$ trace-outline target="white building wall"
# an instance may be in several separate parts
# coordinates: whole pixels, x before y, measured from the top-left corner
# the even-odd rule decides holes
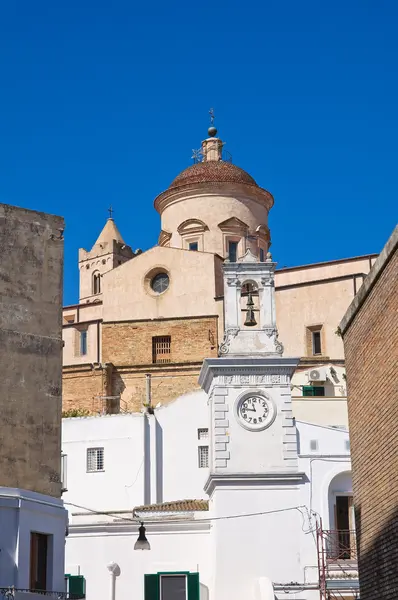
[[[73,535],[68,539],[66,555],[67,571],[72,573],[80,571],[87,579],[87,600],[110,600],[110,576],[107,566],[112,560],[120,566],[120,575],[116,580],[116,600],[144,599],[144,574],[182,571],[199,572],[202,592],[200,600],[207,600],[213,569],[212,558],[209,552],[209,533],[208,526],[203,526],[198,530],[178,531],[178,527],[168,532],[158,526],[149,526],[147,530],[148,539],[150,539],[151,550],[147,552],[134,551],[134,544],[137,538],[137,525],[129,526],[126,522],[121,531],[113,532],[112,530],[84,533]]]
[[[224,574],[229,595],[232,599],[231,572],[239,574],[239,553],[242,539],[250,542],[253,554],[253,571],[244,580],[238,594],[246,599],[259,600],[260,575],[281,583],[295,581],[315,584],[318,578],[316,546],[315,515],[321,516],[325,528],[333,527],[333,504],[336,491],[352,492],[347,431],[297,421],[299,459],[298,471],[306,473],[301,483],[287,486],[245,489],[217,493],[217,503],[210,501],[210,510],[195,513],[195,521],[180,525],[174,522],[193,518],[189,515],[157,513],[160,523],[154,523],[152,515],[146,517],[147,536],[151,546],[150,552],[137,552],[133,549],[138,533],[138,522],[133,522],[132,508],[153,500],[155,491],[161,490],[164,501],[207,497],[202,488],[209,472],[197,466],[197,429],[208,427],[209,419],[206,393],[197,392],[180,397],[170,405],[156,409],[155,414],[161,433],[162,456],[148,438],[155,418],[140,414],[104,416],[63,420],[63,451],[68,454],[68,491],[64,496],[65,500],[93,510],[116,511],[111,515],[79,514],[84,510],[68,505],[68,509],[72,515],[70,531],[66,544],[66,572],[87,577],[87,600],[110,600],[110,574],[106,567],[112,560],[119,564],[121,572],[116,582],[116,600],[143,599],[144,575],[164,571],[200,571],[202,600],[221,600],[214,587],[215,572]],[[86,449],[102,444],[105,448],[105,472],[86,474]],[[250,505],[250,512],[264,512],[277,508],[303,507],[299,510],[288,511],[277,514],[212,521],[215,515],[224,517],[247,514]],[[319,592],[308,590],[291,596],[297,600],[314,600]],[[318,440],[317,451],[311,450],[311,440]],[[148,483],[155,480],[157,487],[152,492]],[[242,452],[251,452],[250,448],[241,448]],[[299,540],[293,546],[292,539]],[[276,597],[285,597],[283,592]]]
[[[14,586],[20,589],[30,589],[30,542],[31,532],[43,533],[50,536],[47,560],[47,590],[61,592],[65,591],[64,566],[65,544],[65,534],[67,526],[67,513],[61,500],[45,495],[26,490],[0,487],[0,534],[1,542],[0,565],[0,588]]]

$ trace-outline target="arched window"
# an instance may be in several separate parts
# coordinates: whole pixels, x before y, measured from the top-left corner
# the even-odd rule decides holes
[[[101,276],[99,272],[98,271],[93,273],[93,293],[94,295],[102,293],[101,292]]]

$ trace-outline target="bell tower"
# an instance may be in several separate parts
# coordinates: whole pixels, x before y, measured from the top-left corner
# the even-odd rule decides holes
[[[135,256],[130,246],[126,245],[119,231],[113,218],[112,206],[109,210],[110,217],[106,221],[105,225],[90,252],[80,247],[79,252],[79,271],[80,275],[79,298],[79,303],[88,302],[93,302],[102,298],[102,278],[104,274]]]
[[[199,381],[209,398],[210,422],[210,471],[205,490],[209,495],[217,521],[215,529],[215,558],[217,565],[215,579],[215,597],[229,599],[254,598],[253,581],[258,588],[265,579],[272,585],[272,581],[299,581],[302,576],[297,560],[302,518],[292,507],[300,505],[300,490],[304,475],[299,470],[296,428],[292,413],[290,381],[300,359],[283,357],[283,344],[279,341],[276,323],[274,278],[275,265],[269,253],[265,262],[261,262],[248,250],[244,256],[235,262],[224,262],[224,293],[225,331],[218,358],[204,360]],[[284,555],[277,556],[273,543],[288,526],[292,537],[283,549]],[[237,556],[228,555],[228,562],[222,557],[229,540],[231,545],[240,539],[240,550]],[[283,566],[297,563],[297,569],[286,573]],[[259,515],[248,518],[226,518],[240,514]],[[261,516],[262,513],[272,513],[272,517]],[[251,551],[254,537],[256,552]]]
[[[274,279],[275,265],[269,252],[265,262],[260,262],[256,256],[248,249],[243,257],[236,262],[224,262],[224,270],[225,333],[220,348],[220,355],[225,356],[244,356],[251,355],[260,356],[283,355],[283,346],[279,340],[276,321]],[[245,290],[247,295],[247,302],[244,306]]]

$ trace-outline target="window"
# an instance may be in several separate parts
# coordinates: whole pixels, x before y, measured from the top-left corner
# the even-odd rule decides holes
[[[314,355],[318,355],[322,354],[321,343],[321,332],[320,330],[318,331],[313,331],[312,334],[312,354]]]
[[[198,440],[208,439],[209,435],[209,430],[206,428],[201,428],[199,429],[198,430]]]
[[[61,493],[66,492],[67,490],[67,455],[62,453],[61,456]]]
[[[229,241],[228,244],[228,258],[230,262],[236,262],[237,260],[238,242],[236,241]]]
[[[259,255],[261,263],[262,262],[264,262],[264,258],[265,254],[264,253],[264,249],[260,247]]]
[[[93,294],[95,295],[101,293],[101,276],[99,272],[94,272],[92,278],[93,276]]]
[[[310,440],[310,450],[313,451],[317,451],[318,449],[318,440]]]
[[[145,575],[144,596],[144,600],[199,600],[199,573],[188,573],[181,572],[177,573],[162,573]]]
[[[47,570],[48,540],[49,536],[41,533],[31,532],[30,541],[30,590],[34,590],[47,591]]]
[[[152,361],[154,364],[169,363],[171,362],[171,336],[157,336],[152,338]]]
[[[104,447],[100,447],[96,448],[87,448],[87,472],[93,472],[104,471]]]
[[[346,451],[350,452],[350,440],[345,440],[345,447]]]
[[[190,242],[189,245],[189,250],[194,251],[198,251],[198,242]]]
[[[321,397],[325,396],[325,388],[322,386],[303,386],[302,390],[303,396],[310,397]]]
[[[80,333],[80,355],[83,356],[87,354],[87,337],[88,333],[87,330],[81,330]]]
[[[209,466],[209,447],[207,446],[199,446],[198,449],[198,464],[199,468],[208,468]]]
[[[187,600],[187,583],[185,575],[162,575],[160,578],[160,590],[161,600]]]
[[[158,273],[158,274],[154,276],[150,283],[152,290],[158,294],[160,294],[167,290],[169,286],[169,276],[165,273]]]

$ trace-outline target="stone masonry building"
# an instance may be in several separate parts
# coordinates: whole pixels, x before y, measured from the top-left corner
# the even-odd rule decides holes
[[[63,221],[60,217],[0,204],[0,360],[2,371],[0,382],[0,412],[1,428],[0,451],[0,524],[1,538],[0,595],[18,600],[25,598],[41,598],[36,592],[62,595],[65,591],[64,555],[67,514],[62,502],[61,449],[62,330]]]
[[[398,363],[398,225],[341,322],[345,350],[348,387],[348,405],[353,475],[353,483],[357,536],[359,547],[359,572],[361,591],[361,600],[395,600],[398,596],[398,428],[398,393],[397,389]]]
[[[0,402],[1,406],[2,434],[0,458],[0,485],[27,489],[44,494],[60,497],[61,493],[60,469],[61,465],[61,422],[60,418],[62,381],[61,360],[62,339],[61,334],[63,274],[63,218],[0,204],[0,360],[2,367]],[[8,430],[13,435],[4,435]]]

